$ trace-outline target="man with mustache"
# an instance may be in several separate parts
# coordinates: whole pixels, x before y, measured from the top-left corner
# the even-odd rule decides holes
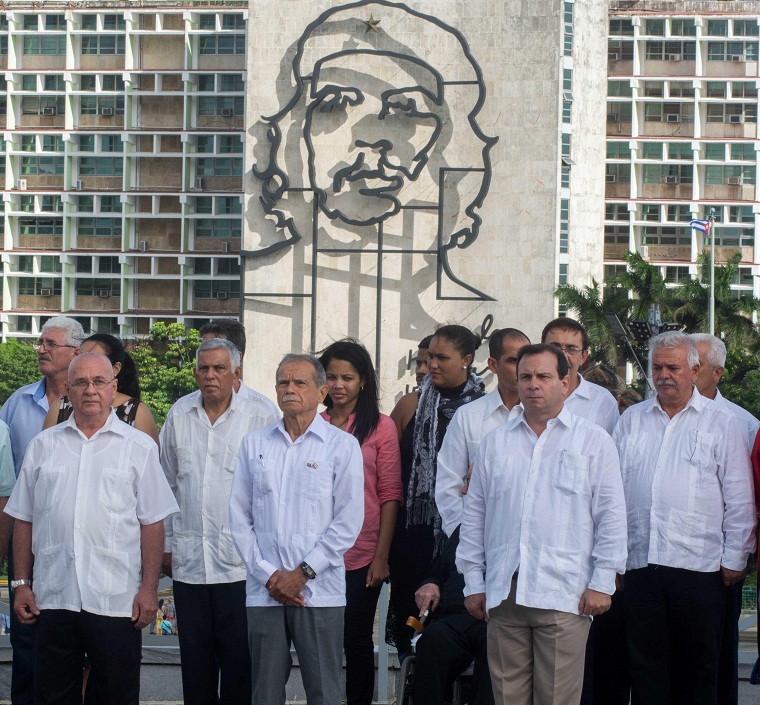
[[[629,527],[627,571],[625,575],[626,609],[633,705],[669,705],[675,702],[697,705],[717,705],[718,658],[724,610],[725,588],[741,580],[749,554],[754,551],[755,510],[746,435],[730,411],[701,395],[694,385],[700,368],[698,350],[689,335],[667,331],[650,341],[650,359],[657,396],[625,410],[614,433],[621,461]]]

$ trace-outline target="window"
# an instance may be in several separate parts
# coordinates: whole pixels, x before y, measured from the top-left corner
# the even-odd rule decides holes
[[[33,135],[22,135],[21,142],[21,151],[36,152],[36,137]]]
[[[196,177],[211,176],[242,176],[242,159],[236,158],[197,158]]]
[[[561,167],[561,188],[570,188],[570,167],[563,164]]]
[[[121,218],[101,217],[84,217],[79,219],[78,235],[83,236],[116,237],[120,237],[122,233],[122,223]]]
[[[644,107],[644,115],[645,122],[662,122],[663,107],[663,103],[646,103]]]
[[[17,271],[22,272],[27,272],[31,273],[33,270],[33,256],[29,255],[19,255],[18,260]]]
[[[663,157],[663,142],[643,142],[642,159],[648,159],[661,160]]]
[[[755,147],[753,143],[732,143],[730,149],[730,160],[750,161],[754,162],[756,158]]]
[[[65,92],[65,81],[62,74],[54,74],[44,76],[44,91],[49,92]]]
[[[665,270],[665,276],[664,278],[666,283],[678,283],[689,280],[691,276],[688,266],[667,266]]]
[[[197,153],[214,153],[214,137],[211,135],[202,135],[197,138]]]
[[[559,250],[561,254],[567,254],[569,245],[569,199],[561,199],[560,208],[560,227]]]
[[[125,91],[125,86],[124,81],[122,77],[112,74],[107,74],[102,76],[102,90],[107,91]]]
[[[96,75],[82,75],[80,78],[80,90],[85,91],[96,91]]]
[[[705,93],[707,98],[725,98],[727,95],[727,85],[725,81],[708,81],[706,85],[706,89]]]
[[[705,159],[712,160],[717,160],[721,161],[725,160],[725,156],[726,152],[725,147],[726,147],[725,143],[708,143],[705,147]]]
[[[227,92],[244,92],[244,85],[243,76],[239,74],[220,74],[220,91]]]
[[[60,278],[44,277],[27,277],[18,279],[18,295],[31,295],[42,296],[44,291],[44,295],[55,295],[60,296],[62,289],[62,283]]]
[[[79,135],[79,150],[83,152],[93,152],[95,147],[95,135],[89,134],[91,135]]]
[[[649,60],[692,61],[696,59],[696,43],[691,41],[674,41],[646,41],[645,59]]]
[[[24,91],[29,91],[33,92],[37,91],[37,75],[23,75],[22,78],[22,84],[21,89]]]
[[[122,30],[126,29],[126,22],[123,16],[115,14],[107,14],[103,16],[103,30]]]
[[[21,172],[21,176],[32,175],[62,175],[64,172],[64,157],[30,156],[26,157],[22,157]]]
[[[728,36],[728,20],[709,19],[707,25],[707,36]]]
[[[94,212],[94,196],[78,196],[78,212]]]
[[[674,81],[670,83],[669,90],[670,97],[694,97],[695,90],[692,82],[678,82]]]
[[[754,246],[754,228],[749,228],[727,227],[714,228],[715,246],[740,247],[750,247]]]
[[[630,183],[630,164],[620,163],[608,163],[605,168],[606,182],[609,183]]]
[[[118,135],[105,135],[101,137],[101,152],[123,152],[123,143],[121,137]]]
[[[212,31],[216,29],[216,14],[202,14],[199,19],[199,29],[204,30],[212,30]]]
[[[757,61],[758,57],[758,42],[708,42],[708,52],[707,57],[708,61]]]
[[[715,223],[719,223],[724,222],[724,213],[725,207],[722,205],[712,205],[708,206],[704,206],[703,209],[702,219],[708,219],[712,216]]]
[[[757,103],[751,103],[741,104],[725,103],[727,104],[707,105],[707,122],[724,122],[732,124],[739,124],[743,122],[749,123],[753,123],[757,122]]]
[[[118,256],[99,256],[98,273],[115,274],[120,273],[121,269]]]
[[[652,36],[664,36],[665,32],[665,21],[662,19],[647,19],[645,25],[645,34]]]
[[[563,100],[562,105],[562,122],[565,124],[570,124],[572,117],[572,102],[569,100]]]
[[[240,280],[229,281],[221,280],[199,280],[194,283],[194,294],[195,298],[225,298],[236,299],[240,297]]]
[[[631,155],[630,146],[628,141],[608,141],[606,145],[607,152],[606,156],[610,159],[629,159]]]
[[[573,78],[572,73],[572,69],[564,68],[563,71],[563,91],[572,91],[573,83],[572,85]]]
[[[632,119],[632,106],[631,102],[619,103],[607,102],[607,110],[608,114],[607,119],[608,122],[618,122],[629,123]]]
[[[65,146],[62,135],[42,135],[42,152],[65,152]]]
[[[124,115],[124,96],[82,96],[80,99],[80,115]]]
[[[242,13],[230,13],[226,14],[223,14],[221,18],[222,24],[221,26],[223,30],[244,30],[246,27],[245,19]]]
[[[91,176],[95,175],[102,176],[121,176],[123,171],[123,158],[119,157],[82,157],[79,161],[79,176]]]
[[[731,94],[733,98],[749,98],[756,99],[758,94],[756,84],[753,82],[732,82],[731,87]]]
[[[664,81],[645,81],[644,86],[644,97],[664,97]]]
[[[610,40],[608,43],[608,61],[617,61],[621,60],[626,61],[631,61],[633,58],[633,41],[628,41]]]
[[[742,286],[753,286],[753,277],[751,267],[739,267],[737,272],[732,279],[731,284]]]
[[[86,14],[81,16],[81,30],[97,30],[97,15],[93,14]]]
[[[245,35],[211,35],[200,37],[200,55],[218,55],[245,54]]]
[[[221,219],[215,218],[213,219],[197,219],[195,225],[195,237],[237,238],[241,237],[242,231],[240,219]]]
[[[193,270],[194,274],[209,275],[211,274],[211,258],[197,258],[193,260]]]
[[[628,209],[627,204],[621,203],[607,203],[605,206],[605,220],[624,220],[626,221],[630,220],[630,212]]]
[[[41,201],[41,212],[63,212],[63,203],[61,197],[58,195],[43,195]]]
[[[562,133],[561,138],[561,153],[563,157],[571,157],[571,134],[567,133]]]
[[[43,218],[21,218],[19,221],[19,234],[33,236],[61,236],[63,232],[63,224],[61,219]]]
[[[102,291],[104,295],[119,297],[121,288],[119,279],[76,279],[75,292],[77,296],[100,296]]]
[[[23,15],[23,30],[29,30],[38,31],[38,19],[37,15]]]
[[[47,14],[45,17],[45,25],[44,27],[46,31],[66,31],[66,20],[64,14]]]
[[[215,91],[215,75],[199,75],[198,78],[198,92],[211,92]]]
[[[33,195],[21,195],[20,201],[19,210],[23,212],[34,212],[35,208],[35,200]]]
[[[612,245],[613,244],[624,245],[628,246],[630,239],[629,225],[606,225],[604,229],[604,243]]]
[[[615,36],[621,35],[624,36],[633,36],[634,33],[632,20],[628,19],[610,19],[609,24],[609,34]]]
[[[198,100],[198,116],[243,116],[244,112],[244,99],[241,95],[240,97],[200,97]]]
[[[752,206],[729,206],[729,222],[744,223],[754,223],[755,217]]]
[[[209,214],[213,213],[213,197],[196,197],[195,201],[196,205],[196,212],[202,214]]]
[[[733,22],[733,33],[737,36],[759,36],[759,27],[756,19],[750,20],[745,20],[735,19]]]
[[[693,165],[670,165],[666,164],[658,165],[652,165],[646,164],[643,170],[643,183],[648,184],[656,183],[663,184],[691,184],[693,181]]]
[[[50,255],[44,255],[40,257],[40,272],[49,273],[53,273],[62,272],[62,264],[59,257]]]
[[[82,55],[121,55],[125,54],[125,37],[120,35],[95,34],[97,35],[81,35],[82,47],[81,51]]]
[[[688,222],[692,217],[691,211],[689,205],[669,205],[667,208],[667,220],[677,222]]]
[[[671,36],[696,36],[696,25],[694,19],[671,19]]]
[[[0,39],[0,55],[8,55],[8,37],[3,35]]]
[[[627,272],[627,265],[623,264],[605,264],[603,272],[604,272],[603,277],[605,282],[608,282],[618,276]]]
[[[643,226],[643,244],[648,245],[669,245],[684,246],[691,245],[691,229],[687,227],[659,226]]]
[[[608,96],[615,97],[628,97],[632,96],[632,89],[629,81],[609,80],[608,83]]]
[[[64,96],[23,96],[21,102],[21,111],[23,115],[36,115],[49,114],[51,110],[53,114],[63,115],[65,111],[65,100]]]
[[[661,208],[660,204],[645,204],[642,208],[642,214],[641,219],[647,221],[660,221],[661,217]]]
[[[242,213],[242,206],[238,197],[217,197],[217,214],[238,214]]]
[[[711,165],[707,165],[705,171],[705,184],[710,185],[726,185],[755,184],[756,180],[756,166]]]
[[[76,256],[76,273],[92,273],[92,258],[88,256]]]
[[[229,258],[218,260],[218,275],[240,275],[240,265],[237,259]]]
[[[680,159],[693,160],[693,151],[690,142],[674,142],[668,144],[668,159]]]
[[[100,196],[100,212],[107,213],[122,213],[122,207],[121,198],[118,196]]]
[[[30,55],[61,55],[65,54],[65,46],[66,38],[62,35],[52,35],[48,36],[40,35],[25,35],[23,39],[23,54]]]

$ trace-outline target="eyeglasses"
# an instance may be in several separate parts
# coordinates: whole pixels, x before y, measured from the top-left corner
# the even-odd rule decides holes
[[[581,353],[582,349],[577,346],[571,345],[566,346],[556,343],[549,343],[554,347],[571,356],[575,356]]]
[[[34,345],[35,349],[39,350],[43,347],[49,351],[53,351],[58,348],[77,348],[78,346],[73,345],[59,344],[54,341],[47,339],[39,339]]]
[[[112,379],[97,378],[93,380],[78,379],[73,382],[69,383],[69,386],[74,388],[79,391],[86,391],[91,384],[96,390],[102,390],[108,387],[116,377],[110,378]]]

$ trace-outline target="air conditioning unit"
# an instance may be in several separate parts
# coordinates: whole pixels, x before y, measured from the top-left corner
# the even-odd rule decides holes
[[[745,59],[744,55],[738,54],[740,55],[729,55],[728,58],[729,61],[737,62],[741,62],[745,60]]]
[[[227,242],[223,242],[222,245],[222,253],[226,253],[225,254],[229,252],[229,243]]]
[[[649,247],[645,245],[639,248],[639,252],[641,257],[645,260],[649,258]]]
[[[740,176],[735,176],[731,177],[727,177],[726,182],[729,185],[741,185],[742,183],[742,177]]]
[[[139,251],[144,252],[148,251],[149,247],[149,243],[146,241],[139,241]]]
[[[220,291],[216,293],[216,298],[219,299],[228,299],[229,297],[229,292]]]
[[[82,180],[77,180],[75,183],[75,190],[79,191],[83,190],[84,186],[84,184]]]
[[[204,178],[202,177],[197,177],[195,180],[195,189],[198,190],[203,190],[204,186]]]
[[[28,184],[27,179],[19,179],[17,183],[18,183],[18,190],[27,190]]]
[[[222,116],[227,117],[231,117],[233,114],[233,110],[228,108],[223,108],[225,109],[221,109],[220,114]]]
[[[54,116],[56,113],[56,109],[53,107],[43,107],[40,114],[44,116]]]
[[[620,53],[608,53],[608,60],[611,61],[619,61],[621,57]]]
[[[668,114],[664,117],[666,117],[666,121],[670,123],[676,123],[680,122],[680,115],[678,114]]]
[[[678,184],[679,182],[679,177],[677,176],[670,176],[670,175],[665,177],[665,183],[668,184]]]
[[[618,177],[614,174],[606,174],[606,178],[605,176],[606,183],[616,183]]]
[[[607,122],[619,122],[619,115],[615,114],[608,114],[607,117]]]
[[[110,290],[98,290],[97,295],[100,298],[110,298],[111,295]]]
[[[667,55],[666,56],[666,60],[671,61],[681,61],[683,55],[679,54],[669,54]]]
[[[114,108],[106,107],[100,109],[100,115],[103,116],[113,116],[114,114]]]
[[[44,297],[48,297],[52,296],[53,292],[51,288],[42,288],[40,291],[40,295]]]
[[[741,115],[729,115],[728,118],[728,122],[731,124],[741,124],[743,121],[743,116]]]

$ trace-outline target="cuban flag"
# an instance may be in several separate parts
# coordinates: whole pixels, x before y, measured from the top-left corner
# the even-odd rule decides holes
[[[705,235],[709,235],[711,224],[710,220],[703,220],[693,219],[688,222],[693,229],[703,232]]]

